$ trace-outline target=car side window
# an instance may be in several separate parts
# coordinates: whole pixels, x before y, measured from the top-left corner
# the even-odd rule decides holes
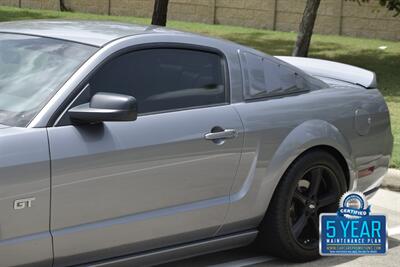
[[[304,78],[299,75],[292,69],[284,65],[279,65],[280,83],[281,83],[280,90],[283,94],[285,92],[287,93],[298,90],[301,90],[305,88],[305,82]]]
[[[305,86],[304,78],[297,74],[294,70],[287,66],[282,64],[278,64],[275,62],[266,58],[247,52],[241,52],[241,61],[244,67],[243,69],[244,83],[244,95],[245,99],[253,99],[261,97],[279,95],[304,90]]]
[[[226,94],[224,64],[222,57],[217,54],[203,51],[184,49],[169,49],[160,48],[135,51],[118,57],[105,64],[89,81],[90,87],[90,94],[93,95],[98,92],[106,92],[130,95],[137,99],[139,113],[148,113],[213,105],[227,103]]]
[[[245,82],[245,93],[247,97],[255,97],[263,94],[267,92],[266,84],[266,80],[265,73],[263,67],[263,58],[249,53],[243,52],[241,59],[244,64],[243,73],[244,78]]]

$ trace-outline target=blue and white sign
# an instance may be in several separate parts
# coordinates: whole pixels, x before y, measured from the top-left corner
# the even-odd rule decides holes
[[[385,215],[374,214],[370,214],[370,207],[364,195],[358,192],[347,192],[342,196],[337,213],[325,213],[320,215],[320,242],[319,246],[321,255],[359,255],[386,254],[388,248],[387,237],[387,228]]]

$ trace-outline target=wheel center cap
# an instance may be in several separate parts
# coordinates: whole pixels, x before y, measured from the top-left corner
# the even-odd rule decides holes
[[[310,213],[311,211],[311,213],[315,212],[316,207],[316,203],[313,201],[311,202],[309,202],[307,206],[307,207]]]

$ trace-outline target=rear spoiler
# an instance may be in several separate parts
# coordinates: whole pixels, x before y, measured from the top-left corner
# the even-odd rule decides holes
[[[280,56],[275,57],[281,60],[302,70],[308,74],[317,77],[332,79],[345,82],[354,84],[359,85],[368,89],[373,88],[377,88],[377,84],[376,75],[374,72],[354,66],[336,62],[325,60],[309,58],[298,57]]]

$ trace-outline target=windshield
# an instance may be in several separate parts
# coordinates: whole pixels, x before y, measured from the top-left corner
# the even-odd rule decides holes
[[[97,48],[81,44],[48,38],[39,37],[15,34],[0,34],[0,124],[25,127],[35,116],[51,97],[88,58],[97,51]]]

